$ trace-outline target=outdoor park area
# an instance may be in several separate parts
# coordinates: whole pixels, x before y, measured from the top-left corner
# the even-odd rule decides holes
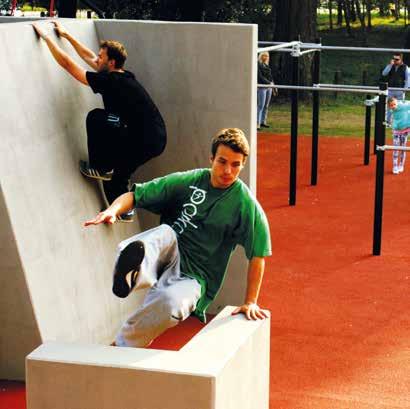
[[[406,65],[410,63],[409,1],[326,0],[214,1],[121,1],[4,2],[0,26],[0,38],[8,65],[0,68],[1,78],[11,78],[2,84],[0,120],[2,124],[0,219],[0,409],[410,409],[410,175],[410,164],[393,162],[409,149],[400,137],[410,131],[410,117],[397,115],[408,106],[399,100],[410,84]],[[120,241],[158,225],[159,219],[144,208],[137,208],[133,222],[83,228],[83,224],[104,209],[104,183],[90,183],[78,169],[78,161],[90,155],[88,112],[103,105],[103,101],[55,59],[48,49],[51,41],[83,65],[64,35],[55,30],[54,19],[82,44],[98,53],[100,40],[115,39],[125,45],[128,53],[125,69],[132,71],[158,107],[166,125],[167,141],[165,151],[137,168],[130,179],[138,185],[171,173],[214,166],[209,140],[218,130],[231,126],[243,129],[251,149],[240,177],[259,202],[268,220],[272,252],[267,258],[260,289],[249,303],[253,275],[248,268],[248,252],[241,240],[230,260],[227,275],[208,311],[206,324],[192,312],[159,335],[146,347],[127,348],[117,343],[122,322],[146,303],[147,282],[123,300],[112,294],[112,272]],[[247,320],[244,314],[230,315],[245,302],[269,311],[264,319]],[[186,228],[194,223],[199,199],[191,196],[189,208],[195,210],[178,220]],[[381,74],[394,60],[402,64],[403,78]],[[260,106],[261,94],[273,90],[265,119]],[[261,54],[269,53],[263,72],[273,76],[261,84]],[[30,66],[30,85],[22,87],[21,82]],[[126,286],[133,285],[134,270]],[[398,109],[390,100],[396,95]]]

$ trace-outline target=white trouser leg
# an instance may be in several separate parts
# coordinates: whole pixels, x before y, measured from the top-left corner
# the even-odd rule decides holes
[[[399,154],[400,152],[396,150],[394,150],[392,154],[393,162],[393,171],[398,168],[399,164]],[[393,145],[396,146],[400,146],[400,135],[393,133]]]
[[[141,241],[144,243],[145,251],[145,256],[141,264],[141,268],[137,277],[135,289],[139,289],[152,287],[158,281],[158,272],[160,272],[165,268],[167,264],[174,262],[178,255],[178,246],[175,231],[169,226],[164,224],[154,228],[143,232],[133,236],[123,241],[118,245],[117,252],[117,259],[125,247],[132,242]]]
[[[188,277],[181,275],[180,268],[180,261],[176,236],[174,231],[169,226],[163,225],[155,229],[136,235],[120,244],[120,248],[124,248],[130,241],[141,240],[144,244],[146,251],[139,276],[143,274],[143,278],[138,277],[137,284],[140,288],[153,280],[153,285],[147,293],[142,304],[125,322],[116,338],[116,346],[143,347],[149,345],[151,341],[167,329],[186,319],[195,308],[201,294],[201,287],[197,281]]]
[[[406,158],[406,151],[401,151],[400,161],[399,165],[403,170]],[[400,144],[402,147],[406,147],[408,134],[402,134],[400,137]]]

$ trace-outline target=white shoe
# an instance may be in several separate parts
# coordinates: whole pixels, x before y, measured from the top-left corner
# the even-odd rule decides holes
[[[404,171],[404,165],[400,165],[402,166],[398,166],[398,172],[401,173]]]
[[[394,165],[392,172],[394,174],[399,174],[400,170],[399,172],[399,167],[395,166]]]

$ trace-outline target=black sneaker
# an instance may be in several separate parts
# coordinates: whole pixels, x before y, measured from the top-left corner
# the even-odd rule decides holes
[[[135,209],[133,209],[129,211],[118,216],[117,217],[117,222],[130,223],[134,221]]]
[[[261,127],[266,128],[270,128],[270,126],[266,124],[262,123],[261,126]]]
[[[113,170],[105,172],[94,169],[89,166],[88,162],[82,160],[81,159],[79,163],[80,171],[83,175],[88,177],[105,181],[110,181],[112,178],[113,174]]]
[[[136,284],[136,280],[145,254],[145,250],[143,242],[139,241],[135,241],[127,245],[122,251],[117,260],[114,270],[113,284],[112,291],[118,297],[123,298],[127,297]],[[130,274],[129,280],[129,284],[126,277]]]

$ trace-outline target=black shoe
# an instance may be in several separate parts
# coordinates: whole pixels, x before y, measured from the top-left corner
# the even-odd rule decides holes
[[[260,131],[262,129],[259,127],[258,126],[257,131]]]
[[[129,211],[118,216],[117,217],[117,222],[130,223],[131,223],[134,221],[135,209],[133,209]]]
[[[261,126],[261,127],[266,128],[270,128],[270,126],[266,124],[262,123]]]
[[[80,160],[79,164],[80,168],[80,172],[85,176],[96,179],[107,181],[111,180],[113,175],[113,170],[109,171],[100,171],[96,169],[91,168],[88,163],[88,162],[81,160]]]
[[[118,297],[123,298],[127,297],[136,284],[136,280],[145,254],[144,244],[140,241],[135,241],[127,245],[121,252],[118,258],[114,270],[113,285],[112,292]],[[130,280],[130,284],[128,284],[127,279],[128,274],[131,274]]]

